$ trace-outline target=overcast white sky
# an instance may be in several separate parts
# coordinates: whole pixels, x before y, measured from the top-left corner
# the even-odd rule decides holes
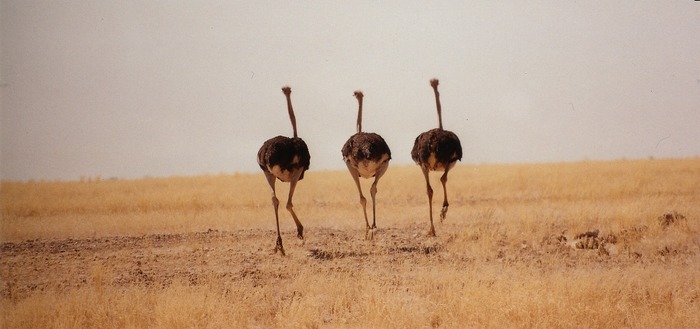
[[[130,178],[258,171],[255,156],[263,141],[277,135],[292,135],[281,86],[290,84],[300,137],[304,138],[312,155],[311,170],[345,169],[339,149],[355,129],[357,104],[351,93],[358,88],[365,93],[363,130],[382,134],[393,151],[392,164],[409,164],[411,144],[419,133],[438,126],[429,78],[439,77],[445,129],[454,131],[462,141],[465,163],[539,162],[700,156],[700,1],[448,1],[114,1],[0,1],[1,46],[0,91],[2,111],[1,122],[0,176],[3,180],[50,179],[76,179],[89,176]]]

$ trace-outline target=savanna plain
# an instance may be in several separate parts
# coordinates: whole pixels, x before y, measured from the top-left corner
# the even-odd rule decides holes
[[[118,180],[88,179],[70,182],[1,182],[0,327],[5,328],[91,327],[146,328],[316,328],[337,327],[360,328],[559,328],[700,328],[700,158],[515,165],[481,165],[459,164],[449,173],[448,190],[450,209],[442,224],[438,215],[443,198],[438,173],[432,175],[437,237],[428,237],[428,204],[422,172],[416,166],[391,166],[379,184],[377,198],[377,230],[372,240],[366,239],[364,220],[356,187],[346,171],[308,171],[296,189],[293,206],[305,227],[305,240],[296,239],[296,227],[283,205],[280,209],[280,223],[287,256],[273,253],[276,238],[275,223],[269,188],[262,173]],[[277,182],[278,196],[284,205],[289,185]],[[371,180],[362,182],[368,198]]]

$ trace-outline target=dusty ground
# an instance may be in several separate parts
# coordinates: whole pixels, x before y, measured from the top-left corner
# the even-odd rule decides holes
[[[556,234],[525,240],[515,239],[504,234],[496,239],[497,243],[487,246],[479,245],[483,232],[451,231],[454,227],[447,224],[440,226],[441,234],[435,238],[426,237],[423,226],[412,225],[395,228],[380,228],[372,241],[366,241],[362,230],[337,230],[326,228],[307,228],[306,238],[302,243],[290,231],[283,234],[287,257],[272,253],[276,234],[270,230],[246,230],[227,232],[213,230],[191,233],[56,240],[30,240],[17,243],[3,243],[1,247],[0,266],[5,283],[1,291],[3,298],[18,300],[32,293],[44,291],[64,291],[94,284],[95,277],[114,287],[131,286],[165,287],[176,281],[197,285],[204,284],[211,279],[230,281],[232,285],[259,285],[271,279],[289,277],[288,265],[301,263],[319,274],[335,271],[351,272],[368,266],[385,271],[377,275],[391,276],[393,265],[408,264],[417,269],[434,267],[445,268],[468,268],[482,264],[517,265],[548,268],[625,266],[634,263],[654,263],[658,262],[682,264],[696,261],[697,250],[665,248],[646,253],[635,251],[634,244],[645,236],[644,227],[597,238],[583,238],[574,242],[575,235]]]
[[[46,241],[38,240],[2,244],[1,267],[6,281],[2,291],[3,297],[21,298],[34,291],[71,289],[93,284],[91,281],[97,269],[108,273],[107,282],[114,286],[142,285],[151,286],[167,286],[175,280],[185,280],[194,285],[207,281],[211,277],[228,278],[235,283],[259,284],[266,279],[284,275],[284,263],[307,257],[311,266],[317,266],[321,270],[333,270],[332,260],[345,259],[356,265],[368,261],[378,262],[397,257],[423,256],[427,253],[435,253],[437,247],[425,247],[423,238],[411,239],[411,232],[388,229],[371,242],[365,243],[363,232],[348,232],[325,230],[307,233],[307,238],[302,243],[291,234],[284,235],[287,254],[286,258],[273,253],[275,235],[273,231],[247,230],[232,232],[222,232],[211,230],[203,232],[125,237],[112,237],[89,239],[73,239]],[[433,244],[439,246],[441,239],[434,239]],[[280,267],[269,267],[270,260]],[[334,249],[327,249],[327,245],[334,245]]]

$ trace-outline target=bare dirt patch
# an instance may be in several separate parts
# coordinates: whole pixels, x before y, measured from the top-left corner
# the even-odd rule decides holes
[[[674,257],[681,261],[694,253],[666,247],[658,250],[656,254],[643,255],[634,249],[634,242],[641,239],[644,228],[634,228],[599,238],[598,232],[588,232],[575,236],[575,248],[570,248],[571,242],[562,234],[552,234],[536,243],[526,241],[520,242],[505,235],[490,250],[473,252],[482,246],[470,246],[457,234],[445,229],[443,234],[435,238],[426,237],[423,226],[414,225],[406,227],[379,229],[373,240],[365,240],[363,231],[314,228],[305,241],[296,240],[290,232],[284,236],[289,255],[284,257],[273,253],[274,232],[270,230],[243,230],[232,232],[212,230],[188,233],[56,240],[30,240],[0,245],[3,284],[1,292],[3,298],[15,300],[36,292],[70,290],[99,283],[117,287],[135,286],[166,287],[177,281],[197,285],[205,284],[213,279],[228,281],[236,285],[259,285],[268,280],[294,275],[285,270],[286,265],[301,263],[319,273],[337,271],[352,272],[368,266],[384,267],[390,272],[393,264],[406,264],[418,268],[442,267],[466,268],[478,263],[489,263],[538,267],[581,266],[608,266],[645,261],[656,261],[655,256],[663,256],[665,262]],[[611,255],[594,251],[615,243],[628,252]],[[592,249],[592,253],[587,255],[585,249]],[[610,236],[620,236],[614,241]]]

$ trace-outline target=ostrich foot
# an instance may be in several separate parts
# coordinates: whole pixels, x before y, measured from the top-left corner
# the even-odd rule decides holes
[[[445,206],[443,207],[442,207],[440,215],[440,220],[441,224],[446,218],[446,215],[449,207]]]
[[[436,235],[434,227],[431,224],[431,227],[427,235],[430,237],[436,237]]]
[[[274,250],[274,253],[276,253],[279,251],[280,251],[282,256],[284,256],[286,255],[282,244],[282,240],[281,237],[278,237],[277,239],[276,246]]]
[[[374,236],[375,229],[372,228],[368,226],[366,229],[366,235],[365,239],[368,240],[373,240]]]
[[[297,229],[298,233],[297,238],[301,240],[304,240],[303,233],[303,226],[299,226]]]

